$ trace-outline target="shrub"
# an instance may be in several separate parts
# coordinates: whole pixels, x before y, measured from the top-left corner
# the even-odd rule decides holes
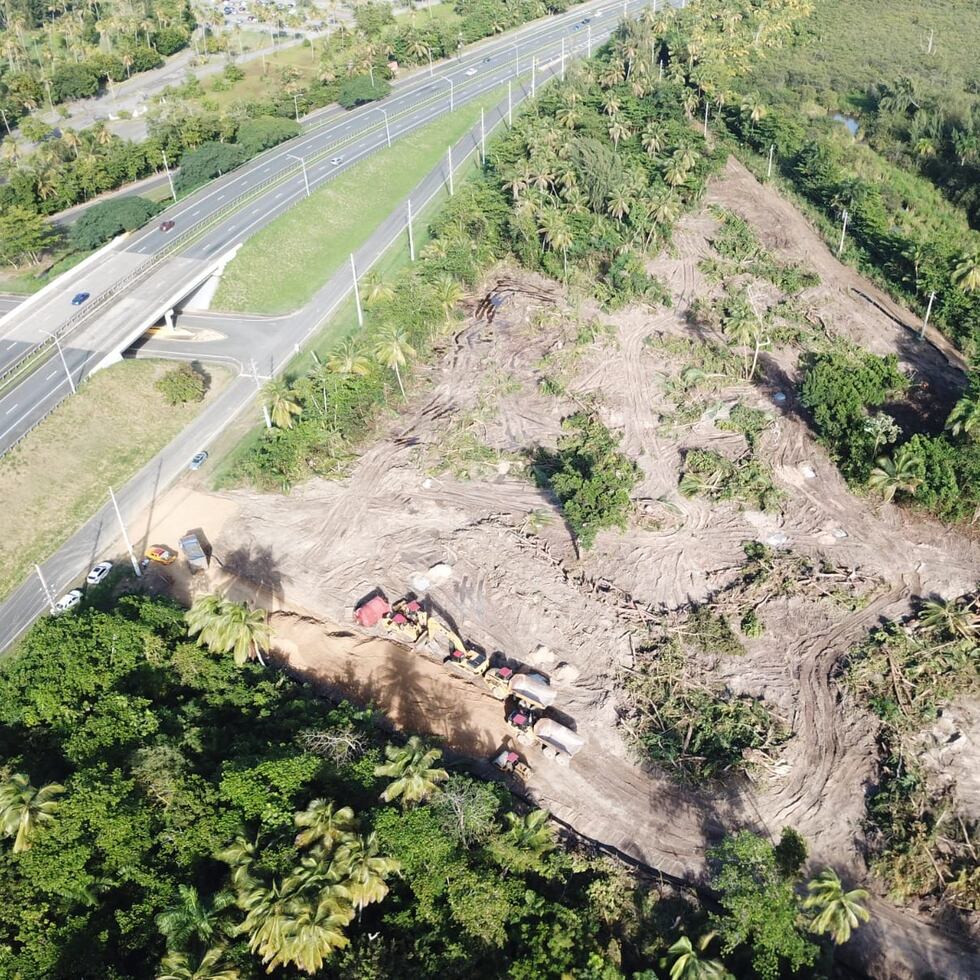
[[[562,421],[563,434],[559,438],[556,453],[539,450],[534,462],[536,476],[554,492],[571,529],[584,549],[591,547],[599,530],[611,527],[625,528],[627,519],[632,507],[630,492],[640,479],[640,473],[636,465],[618,450],[618,441],[593,412],[578,412]]]
[[[338,97],[339,104],[346,109],[352,109],[359,105],[386,97],[391,92],[391,86],[386,80],[379,78],[376,70],[374,80],[368,75],[355,76],[341,85]]]
[[[268,116],[262,116],[242,122],[238,129],[236,137],[237,144],[242,147],[247,157],[252,157],[266,149],[299,135],[300,127],[294,120]]]
[[[188,402],[201,402],[205,396],[207,388],[207,381],[203,373],[190,364],[182,364],[168,371],[156,381],[155,386],[163,395],[168,404],[173,405]]]
[[[132,231],[143,226],[158,210],[158,205],[141,197],[133,195],[127,195],[95,204],[86,210],[70,228],[69,239],[73,247],[79,250],[86,250],[96,248],[124,231]]]
[[[175,180],[175,184],[178,190],[184,191],[192,189],[215,177],[234,169],[247,159],[243,148],[237,145],[217,142],[204,142],[196,149],[184,155],[180,162],[180,170]]]

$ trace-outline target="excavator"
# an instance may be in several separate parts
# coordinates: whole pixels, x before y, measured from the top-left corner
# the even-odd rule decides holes
[[[413,645],[420,642],[428,641],[436,652],[448,648],[443,662],[453,664],[477,676],[484,675],[490,664],[490,657],[481,651],[468,649],[460,637],[440,620],[428,612],[420,600],[407,596],[390,604],[382,595],[376,595],[355,609],[355,619],[359,625],[370,627],[381,623],[386,630]]]

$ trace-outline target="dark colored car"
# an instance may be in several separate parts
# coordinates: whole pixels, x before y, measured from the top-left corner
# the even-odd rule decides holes
[[[159,227],[160,231],[165,233],[171,231],[175,226],[175,221],[169,219],[162,222]]]
[[[75,295],[71,301],[71,304],[75,306],[79,306],[83,304],[90,296],[90,292],[80,292]]]

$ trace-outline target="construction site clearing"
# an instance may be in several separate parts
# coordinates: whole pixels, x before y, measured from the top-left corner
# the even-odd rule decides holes
[[[842,691],[834,672],[843,654],[883,620],[907,615],[916,596],[956,596],[975,589],[980,552],[975,536],[852,493],[793,406],[798,347],[770,351],[763,382],[728,384],[701,417],[677,425],[668,389],[683,367],[649,339],[693,335],[686,314],[695,300],[718,290],[699,271],[718,221],[706,208],[679,223],[672,247],[648,266],[670,289],[673,306],[606,314],[590,303],[569,300],[557,284],[508,266],[494,271],[474,294],[467,317],[420,379],[408,404],[386,417],[343,479],[310,481],[285,496],[244,491],[208,493],[196,474],[158,503],[143,542],[176,542],[191,526],[203,528],[212,544],[210,568],[192,578],[185,562],[152,567],[150,579],[186,601],[217,588],[269,610],[278,663],[331,695],[377,706],[399,729],[441,738],[449,751],[504,768],[525,795],[583,834],[671,875],[697,882],[705,871],[705,851],[727,831],[746,827],[776,837],[788,825],[808,838],[813,866],[828,865],[872,892],[870,921],[840,953],[876,977],[965,979],[980,976],[974,917],[963,915],[954,934],[932,908],[892,903],[865,862],[865,798],[877,766],[876,721]],[[762,700],[787,734],[777,748],[754,756],[748,775],[694,786],[639,758],[630,741],[624,685],[658,616],[712,599],[738,578],[746,540],[831,563],[849,592],[771,596],[757,610],[765,628],[738,655],[704,658],[702,683]],[[957,369],[956,355],[938,344],[909,345],[910,315],[836,259],[794,208],[732,161],[709,190],[709,200],[745,217],[766,247],[819,273],[822,282],[802,294],[812,321],[877,353],[898,352],[902,366],[941,388]],[[642,472],[629,529],[600,532],[594,547],[580,555],[553,500],[528,477],[527,461],[537,447],[555,447],[563,418],[589,402]],[[685,452],[695,447],[736,454],[743,438],[714,424],[737,401],[768,412],[774,422],[756,448],[781,494],[777,508],[761,510],[677,493]],[[957,805],[974,820],[980,815],[980,734],[975,703],[951,703],[924,760],[953,785]],[[488,323],[486,298],[502,280],[512,285]]]

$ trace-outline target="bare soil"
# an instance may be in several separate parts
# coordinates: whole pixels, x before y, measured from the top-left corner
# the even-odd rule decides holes
[[[750,827],[776,836],[788,824],[809,838],[814,865],[830,864],[873,890],[872,919],[843,952],[877,977],[980,976],[978,953],[913,910],[895,908],[866,877],[861,823],[876,756],[874,724],[831,679],[836,662],[880,620],[907,612],[912,595],[957,595],[975,587],[980,548],[973,536],[852,494],[799,416],[793,394],[796,351],[775,352],[766,363],[764,384],[726,389],[718,398],[766,407],[778,420],[759,450],[786,495],[779,513],[763,513],[677,494],[682,451],[692,445],[731,449],[741,437],[717,429],[708,417],[669,433],[660,420],[669,407],[662,385],[679,367],[644,341],[655,332],[690,336],[684,313],[695,296],[712,294],[697,267],[715,223],[706,210],[681,221],[673,250],[652,264],[674,295],[672,309],[633,309],[612,317],[570,306],[553,284],[512,269],[495,271],[532,283],[555,300],[516,296],[501,308],[493,325],[467,318],[404,410],[386,420],[344,480],[311,482],[286,497],[241,492],[195,496],[182,523],[206,528],[221,563],[188,590],[230,582],[274,609],[280,653],[292,668],[332,689],[381,706],[402,728],[442,736],[457,750],[485,758],[507,741],[502,705],[421,653],[355,633],[348,625],[355,602],[378,586],[394,598],[438,561],[452,565],[452,578],[428,592],[434,607],[470,642],[523,663],[536,658],[558,692],[558,715],[588,742],[568,769],[521,748],[531,765],[530,796],[580,831],[680,877],[703,874],[705,849],[727,829]],[[735,574],[747,539],[781,541],[808,556],[826,555],[876,583],[861,609],[803,597],[774,600],[763,608],[764,635],[747,643],[744,657],[718,657],[714,676],[735,691],[763,697],[794,733],[774,765],[720,788],[695,790],[634,759],[623,737],[619,678],[632,664],[646,609],[670,609],[707,598]],[[835,260],[797,211],[732,161],[710,190],[710,199],[741,214],[780,259],[806,261],[823,281],[805,294],[814,322],[880,353],[893,351],[926,384],[956,392],[961,363],[950,348],[915,341],[916,320]],[[636,519],[626,533],[605,532],[581,559],[552,501],[527,478],[523,461],[535,445],[554,445],[561,419],[594,394],[605,423],[622,433],[624,448],[642,468]],[[963,743],[938,753],[936,766],[948,766],[963,805],[976,806],[977,705],[960,705],[947,719]],[[594,316],[608,324],[611,337],[584,346],[574,340],[583,322]],[[564,381],[564,395],[546,394],[539,383],[545,373]],[[211,506],[223,517],[220,530],[208,525]],[[771,399],[778,390],[788,397],[779,407]]]

